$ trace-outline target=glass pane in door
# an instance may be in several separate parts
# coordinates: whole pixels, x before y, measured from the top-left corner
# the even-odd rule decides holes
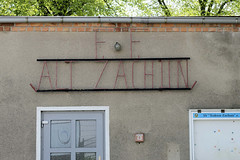
[[[63,121],[57,120],[52,120],[51,123],[51,148],[70,148],[71,146],[71,121],[69,120]]]
[[[51,153],[50,156],[50,160],[71,160],[71,153]]]
[[[79,152],[81,153],[76,153],[76,160],[96,160],[96,153],[92,152]]]
[[[96,148],[96,120],[77,120],[76,123],[76,147],[79,148]]]

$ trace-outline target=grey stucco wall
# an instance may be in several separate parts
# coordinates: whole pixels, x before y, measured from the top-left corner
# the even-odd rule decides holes
[[[161,92],[155,91],[141,92],[89,92],[35,93],[29,85],[31,83],[37,87],[43,63],[35,60],[39,58],[95,58],[94,33],[0,33],[0,93],[0,105],[1,109],[0,116],[0,160],[35,160],[36,112],[36,106],[110,106],[110,150],[111,160],[131,160],[152,159],[169,160],[173,157],[183,160],[189,160],[189,146],[188,109],[238,109],[240,105],[239,95],[240,79],[240,48],[239,43],[240,33],[133,33],[133,38],[142,42],[133,44],[133,55],[143,57],[190,57],[189,66],[189,81],[190,87],[195,80],[199,82],[192,91],[165,91]],[[103,33],[98,33],[98,41],[103,40],[107,43],[98,45],[98,55],[113,58],[129,57],[130,51],[130,38],[129,33]],[[73,64],[73,86],[83,87],[95,85],[104,63],[92,63],[82,65],[78,64]],[[117,65],[113,64],[105,70],[110,74],[106,76],[102,85],[113,86],[117,70]],[[137,131],[145,133],[145,142],[141,144],[134,143],[134,135]],[[114,51],[112,47],[116,41],[122,43],[122,50],[118,53]],[[68,87],[69,79],[59,78],[59,87]],[[131,75],[128,71],[132,64],[126,64],[126,74],[129,86],[131,83]],[[49,63],[49,68],[53,84],[55,83],[54,74],[54,64]],[[63,77],[70,71],[63,66],[63,70],[59,71],[59,77]],[[143,68],[140,63],[136,70],[137,77],[141,77]],[[41,87],[49,87],[49,83],[45,79]],[[142,85],[143,80],[136,80],[136,84]],[[156,78],[155,85],[160,86]],[[87,74],[95,73],[89,78]],[[175,79],[171,85],[176,85]]]

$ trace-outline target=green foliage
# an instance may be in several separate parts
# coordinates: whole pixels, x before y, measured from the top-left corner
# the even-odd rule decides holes
[[[39,9],[40,13],[40,15],[49,16],[94,16],[103,15],[101,16],[113,15],[114,13],[115,12],[111,9],[108,9],[107,3],[106,3],[102,0],[37,0],[38,2]]]
[[[0,0],[0,15],[5,16],[17,16],[15,15],[22,16],[29,16],[36,15],[38,11],[35,5],[35,1],[33,0]]]
[[[6,0],[0,0],[0,15],[5,16],[240,16],[240,0]]]
[[[140,16],[239,16],[240,14],[240,0],[136,0],[136,3],[131,4],[136,7],[140,10]]]
[[[105,0],[10,0],[6,1],[4,0],[0,0],[0,15],[4,16],[8,15],[9,16],[101,16],[113,16],[115,13],[113,9],[108,8],[108,4],[103,1]],[[110,4],[109,7],[111,6]]]
[[[240,14],[240,1],[238,0],[197,0],[199,1],[193,0],[173,0],[175,4],[178,4],[177,10],[172,11],[173,15],[184,16],[236,16]]]

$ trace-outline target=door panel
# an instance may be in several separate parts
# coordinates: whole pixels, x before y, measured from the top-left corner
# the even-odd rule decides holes
[[[71,153],[51,153],[50,156],[50,160],[71,160]]]
[[[51,120],[50,123],[50,135],[51,133],[50,140],[50,148],[71,148],[71,121],[69,120]]]
[[[96,120],[77,120],[76,123],[76,147],[79,148],[96,148]]]
[[[104,124],[103,120],[104,112],[98,111],[88,111],[80,112],[43,112],[42,119],[45,123],[42,129],[42,146],[43,160],[97,160],[97,157],[101,157],[103,160],[103,147],[104,149],[103,138]]]

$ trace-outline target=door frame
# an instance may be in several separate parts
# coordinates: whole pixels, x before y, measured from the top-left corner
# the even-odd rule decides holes
[[[110,151],[109,132],[109,106],[64,106],[62,107],[52,106],[50,107],[37,107],[36,114],[36,155],[36,160],[41,160],[41,138],[41,122],[42,112],[46,112],[71,111],[104,111],[104,158],[105,156],[106,160],[110,160]]]

